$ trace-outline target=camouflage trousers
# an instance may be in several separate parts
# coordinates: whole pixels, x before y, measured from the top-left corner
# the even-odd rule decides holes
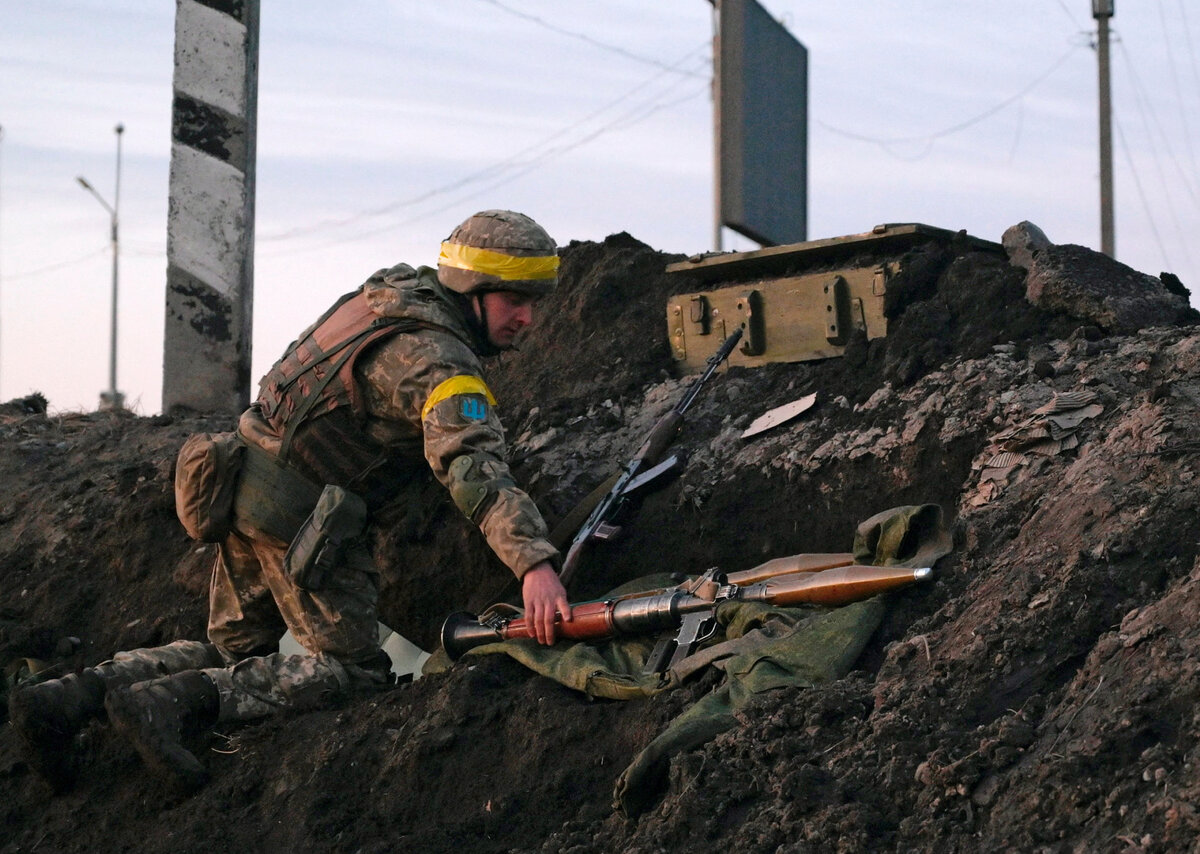
[[[283,709],[313,709],[325,706],[334,698],[349,691],[383,686],[387,683],[378,671],[340,663],[334,658],[323,655],[284,655],[279,653],[249,657],[228,667],[216,645],[192,641],[178,641],[164,646],[121,652],[94,668],[109,689],[196,669],[210,678],[217,688],[219,696],[218,720],[255,720]]]
[[[255,529],[235,530],[220,544],[210,583],[208,633],[210,644],[182,640],[162,647],[125,651],[95,668],[109,686],[124,685],[190,670],[200,670],[214,682],[220,695],[219,720],[246,720],[260,718],[284,708],[320,708],[346,692],[383,688],[390,684],[390,662],[380,648],[377,621],[378,573],[365,546],[353,547],[327,576],[320,590],[307,590],[294,584],[283,567],[288,544]],[[278,652],[280,638],[288,629],[309,655],[285,655]]]
[[[246,527],[234,531],[220,544],[210,583],[208,637],[231,661],[278,651],[278,640],[289,629],[300,646],[310,653],[327,655],[347,664],[374,664],[379,653],[377,620],[379,576],[368,550],[361,544],[350,547],[317,590],[304,589],[293,582],[283,566],[288,543],[255,529]]]
[[[352,690],[377,689],[390,682],[390,662],[380,648],[377,619],[379,575],[364,544],[351,546],[316,591],[295,585],[283,566],[288,544],[255,528],[245,527],[232,532],[220,545],[210,584],[208,637],[231,667],[217,672],[204,671],[214,680],[221,694],[222,719],[247,719],[262,716],[280,708],[314,708],[326,704],[332,697]],[[283,655],[278,652],[279,640],[286,629],[310,655]]]

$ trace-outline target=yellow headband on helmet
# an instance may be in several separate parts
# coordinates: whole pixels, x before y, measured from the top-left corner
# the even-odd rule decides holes
[[[527,257],[514,256],[490,250],[452,243],[448,241],[442,243],[439,264],[498,277],[503,281],[544,280],[557,278],[560,258],[556,255]]]

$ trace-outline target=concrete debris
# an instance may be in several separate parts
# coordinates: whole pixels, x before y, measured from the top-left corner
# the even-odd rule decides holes
[[[1197,313],[1189,307],[1186,298],[1167,289],[1159,279],[1136,271],[1117,261],[1082,247],[1069,245],[1048,245],[1031,256],[1026,281],[1026,298],[1034,305],[1049,311],[1061,312],[1094,324],[1107,333],[1129,334],[1145,328],[1178,324]]]
[[[1037,253],[1053,245],[1042,230],[1031,222],[1023,221],[1005,230],[1001,242],[1008,256],[1010,265],[1028,270],[1032,268],[1033,260]]]

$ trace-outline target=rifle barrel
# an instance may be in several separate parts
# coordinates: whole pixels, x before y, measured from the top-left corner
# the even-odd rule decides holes
[[[684,414],[694,401],[703,386],[721,364],[728,358],[736,344],[743,334],[743,327],[739,326],[735,331],[726,338],[721,345],[706,362],[705,370],[701,375],[689,388],[674,411],[680,415]]]
[[[624,502],[624,492],[628,483],[646,468],[658,464],[683,424],[683,415],[692,404],[707,381],[723,361],[727,359],[744,331],[740,325],[707,361],[705,371],[692,384],[676,407],[659,420],[634,457],[626,465],[624,472],[604,497],[598,502],[574,536],[559,574],[561,583],[566,587],[573,579],[582,556],[583,547],[595,536],[600,526],[619,510]]]

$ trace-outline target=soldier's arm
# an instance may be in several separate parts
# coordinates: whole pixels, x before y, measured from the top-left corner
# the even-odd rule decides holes
[[[538,643],[553,644],[556,635],[555,616],[560,613],[565,621],[572,621],[571,607],[568,602],[566,592],[554,567],[548,562],[542,562],[529,570],[522,578],[522,593],[526,620],[533,629]]]
[[[494,398],[482,379],[478,359],[452,335],[431,332],[426,334],[397,336],[373,354],[364,367],[361,379],[368,388],[368,406],[374,416],[407,421],[421,427],[425,458],[437,479],[447,488],[459,509],[481,528],[492,550],[521,579],[534,567],[557,557],[558,551],[549,543],[547,526],[532,499],[516,485],[505,461],[505,435],[495,408]]]

